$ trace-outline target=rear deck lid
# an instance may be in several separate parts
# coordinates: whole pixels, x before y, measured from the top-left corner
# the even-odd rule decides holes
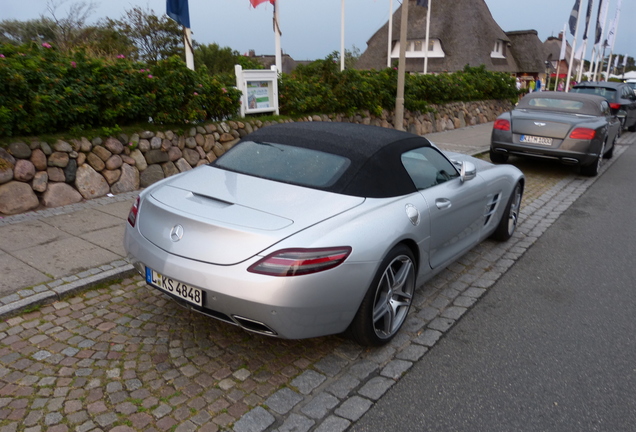
[[[359,197],[347,196],[253,177],[208,166],[203,166],[159,185],[150,191],[141,204],[138,221],[141,234],[158,247],[170,253],[187,258],[220,265],[230,265],[246,260],[290,235],[361,204],[366,199]]]

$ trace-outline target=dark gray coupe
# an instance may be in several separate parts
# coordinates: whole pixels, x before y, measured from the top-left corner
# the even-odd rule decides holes
[[[510,155],[514,155],[557,160],[564,164],[580,166],[581,174],[589,176],[597,176],[603,158],[612,158],[615,142],[620,133],[621,125],[620,120],[612,114],[608,101],[600,96],[584,94],[546,91],[530,93],[521,99],[518,105],[511,111],[501,114],[494,123],[491,140],[490,159],[496,163],[505,163]]]

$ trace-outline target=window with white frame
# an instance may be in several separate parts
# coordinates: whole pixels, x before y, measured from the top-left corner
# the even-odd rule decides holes
[[[405,54],[406,58],[424,58],[425,54],[424,49],[426,45],[425,39],[407,40]],[[446,56],[443,50],[439,39],[429,39],[428,52],[427,54],[428,58],[442,58]],[[397,41],[391,53],[391,57],[396,59],[399,58],[400,46],[400,42]]]
[[[506,53],[505,49],[506,45],[506,42],[502,40],[497,40],[494,47],[492,52],[491,53],[491,58],[504,58],[506,57]]]

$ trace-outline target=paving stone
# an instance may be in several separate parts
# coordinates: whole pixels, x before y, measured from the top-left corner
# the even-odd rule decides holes
[[[353,421],[357,420],[368,411],[373,404],[370,400],[357,396],[353,396],[342,403],[342,405],[336,409],[334,413],[339,416],[347,419]]]
[[[236,423],[234,423],[234,432],[259,432],[264,431],[275,422],[275,418],[262,407],[257,407],[242,416]]]
[[[285,414],[288,412],[303,399],[303,397],[289,388],[285,388],[278,391],[268,398],[265,403],[269,408],[273,410],[279,414]]]
[[[346,430],[351,424],[351,422],[345,419],[335,416],[330,416],[319,425],[313,432],[342,432]]]
[[[396,380],[400,378],[406,371],[411,368],[412,362],[401,360],[393,360],[384,367],[379,375]]]
[[[374,400],[378,400],[395,382],[394,380],[382,377],[374,377],[365,384],[358,392],[361,395],[367,398]]]
[[[287,417],[282,425],[277,430],[277,432],[308,432],[315,423],[315,421],[303,416],[296,414],[292,414]]]
[[[354,389],[360,385],[360,380],[349,374],[344,374],[346,375],[341,376],[334,382],[327,387],[326,391],[334,395],[340,399],[346,398]]]
[[[301,393],[306,395],[310,393],[322,383],[326,380],[325,376],[316,372],[312,370],[307,370],[300,375],[291,382],[292,386],[297,388]]]
[[[322,392],[312,398],[306,405],[301,408],[301,412],[309,417],[316,419],[319,419],[323,417],[333,408],[339,403],[339,400],[334,396],[324,392]]]

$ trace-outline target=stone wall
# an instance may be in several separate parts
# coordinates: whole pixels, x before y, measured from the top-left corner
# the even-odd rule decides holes
[[[122,134],[117,137],[69,140],[59,140],[53,144],[34,139],[12,142],[7,149],[0,149],[0,214],[8,215],[21,213],[44,207],[56,207],[107,195],[132,191],[146,187],[161,179],[213,161],[234,145],[241,138],[254,130],[272,124],[261,120],[244,119],[244,120],[205,124],[189,128],[184,135],[177,135],[172,131],[154,132],[146,131],[127,136]],[[499,114],[513,108],[509,101],[481,101],[466,103],[455,103],[434,107],[435,113],[405,113],[404,125],[406,130],[419,135],[464,127],[493,121]],[[385,112],[377,117],[364,112],[352,116],[334,115],[318,115],[302,118],[294,121],[328,121],[360,123],[392,128],[392,113]]]

